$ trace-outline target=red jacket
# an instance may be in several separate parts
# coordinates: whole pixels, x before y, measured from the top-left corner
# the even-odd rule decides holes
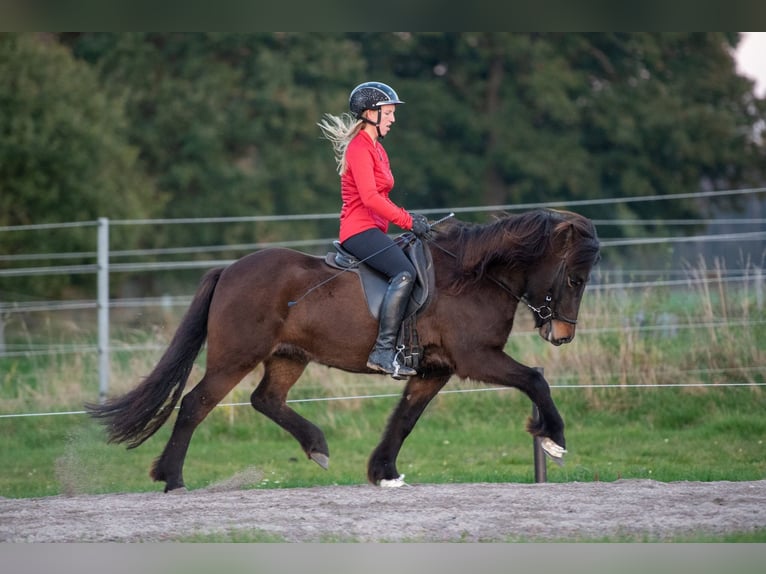
[[[341,242],[363,231],[376,227],[385,233],[390,222],[404,229],[408,230],[412,228],[412,219],[408,212],[391,201],[388,196],[394,185],[394,179],[387,154],[380,142],[376,144],[366,132],[360,131],[349,144],[346,151],[346,170],[341,177],[341,193],[343,204],[341,212],[339,238]]]

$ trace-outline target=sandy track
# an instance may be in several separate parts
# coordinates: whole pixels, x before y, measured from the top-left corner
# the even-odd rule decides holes
[[[175,494],[151,493],[64,496],[29,499],[0,499],[0,542],[166,541],[196,535],[244,530],[266,533],[291,542],[457,541],[574,540],[630,535],[655,540],[696,533],[740,532],[766,528],[766,481],[741,482],[686,482],[664,483],[646,480],[622,480],[614,482],[523,484],[423,484],[388,490],[367,485],[265,490],[200,490]]]

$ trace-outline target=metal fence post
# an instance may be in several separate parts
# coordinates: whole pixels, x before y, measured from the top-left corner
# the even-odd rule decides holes
[[[543,483],[547,482],[547,468],[545,454],[542,448],[542,438],[535,436],[533,439],[534,467],[535,483]],[[532,419],[536,422],[539,418],[539,412],[537,406],[533,404],[532,407]],[[534,368],[543,375],[543,368],[539,367]]]
[[[99,384],[99,399],[103,402],[108,394],[110,373],[109,306],[109,218],[99,218],[98,223],[97,267],[98,329]]]

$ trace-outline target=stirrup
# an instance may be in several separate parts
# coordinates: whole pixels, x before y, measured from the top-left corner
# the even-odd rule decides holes
[[[417,374],[415,370],[399,362],[397,357],[400,355],[404,347],[397,347],[390,361],[386,360],[374,361],[368,358],[367,367],[373,371],[389,375],[398,380],[404,380]]]
[[[382,365],[368,361],[366,366],[373,371],[378,373],[391,375],[395,380],[405,380],[417,374],[415,370],[405,365],[402,365],[397,362],[393,365],[393,369],[388,369]]]
[[[405,347],[402,345],[396,347],[392,363],[394,371],[391,375],[394,379],[401,380],[405,380],[408,378],[417,374],[416,370],[404,364],[399,363],[398,359]]]

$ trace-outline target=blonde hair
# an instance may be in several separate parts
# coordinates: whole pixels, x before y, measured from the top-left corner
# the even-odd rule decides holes
[[[346,171],[346,151],[350,142],[362,128],[364,122],[354,117],[351,114],[345,113],[340,116],[336,116],[329,114],[324,114],[324,119],[317,124],[326,139],[330,141],[333,147],[336,161],[338,174],[341,175]]]

